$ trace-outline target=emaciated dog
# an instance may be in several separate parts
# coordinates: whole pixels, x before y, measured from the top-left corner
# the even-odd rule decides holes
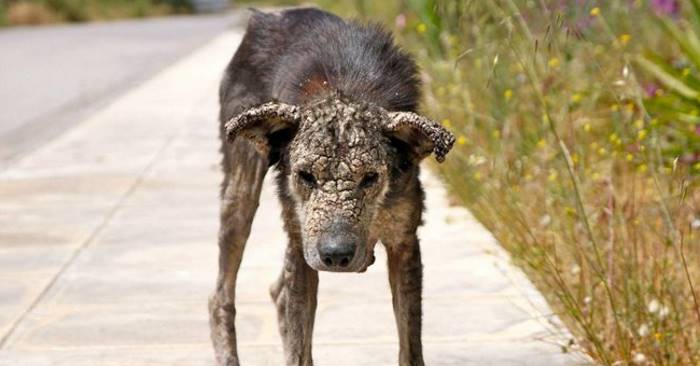
[[[421,310],[422,266],[416,229],[421,223],[424,196],[419,178],[419,162],[433,152],[440,162],[452,147],[455,138],[439,124],[416,113],[420,91],[416,64],[394,45],[392,37],[379,26],[349,22],[317,9],[294,9],[275,14],[254,11],[242,42],[226,70],[220,89],[220,131],[222,142],[224,180],[221,191],[220,260],[216,290],[210,301],[211,331],[218,365],[239,366],[234,320],[236,276],[258,204],[264,177],[270,167],[275,167],[285,229],[289,236],[282,273],[270,291],[277,310],[287,365],[312,365],[312,339],[318,284],[318,271],[363,272],[374,262],[374,246],[380,240],[387,249],[390,285],[400,344],[399,365],[423,365],[421,338]]]

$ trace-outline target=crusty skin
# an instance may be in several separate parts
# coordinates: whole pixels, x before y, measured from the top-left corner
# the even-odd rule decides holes
[[[312,365],[312,337],[318,286],[318,271],[364,272],[374,261],[374,247],[380,240],[387,249],[391,288],[400,344],[399,365],[423,365],[421,342],[421,305],[422,267],[416,230],[421,223],[424,196],[419,179],[419,162],[432,153],[441,162],[454,143],[454,136],[437,123],[416,113],[419,85],[413,61],[394,46],[390,35],[377,26],[352,23],[316,9],[295,9],[276,14],[255,12],[250,20],[246,35],[226,70],[220,89],[220,131],[222,142],[224,180],[222,184],[219,273],[216,290],[210,301],[211,333],[218,365],[239,366],[235,328],[235,296],[236,276],[258,203],[263,180],[269,167],[274,167],[285,230],[289,236],[282,273],[269,291],[277,309],[286,365]],[[329,237],[355,243],[352,259],[342,267],[330,265],[320,257],[319,248]]]

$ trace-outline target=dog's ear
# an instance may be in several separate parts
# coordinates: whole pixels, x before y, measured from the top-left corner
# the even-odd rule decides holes
[[[297,127],[300,119],[300,112],[297,106],[276,102],[269,102],[248,109],[226,122],[224,126],[227,140],[231,143],[238,136],[244,137],[250,140],[262,154],[267,154],[276,148],[275,141],[280,138],[276,135]]]
[[[455,139],[454,135],[437,122],[425,117],[412,112],[389,112],[385,127],[385,132],[391,137],[400,140],[409,146],[412,150],[418,162],[432,153],[435,153],[436,161],[443,162],[447,154],[453,146]]]

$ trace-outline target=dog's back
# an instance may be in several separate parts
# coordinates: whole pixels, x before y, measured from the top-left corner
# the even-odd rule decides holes
[[[355,101],[368,101],[392,111],[416,111],[419,95],[419,85],[416,66],[413,61],[393,44],[391,35],[375,24],[364,25],[354,22],[348,22],[334,15],[312,8],[288,10],[278,13],[263,13],[255,10],[249,22],[245,37],[228,68],[221,87],[222,122],[239,112],[240,105],[225,107],[234,99],[240,99],[237,92],[243,87],[248,92],[257,95],[260,100],[252,100],[246,103],[251,104],[272,100],[299,105],[321,98],[334,91]]]

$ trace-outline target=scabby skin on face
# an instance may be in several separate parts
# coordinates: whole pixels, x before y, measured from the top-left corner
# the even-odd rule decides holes
[[[373,249],[378,237],[378,231],[372,226],[389,185],[388,166],[394,152],[387,137],[380,131],[380,113],[370,105],[349,103],[341,99],[334,98],[304,107],[298,133],[289,145],[289,163],[291,176],[288,183],[300,223],[305,259],[312,268],[328,270],[321,262],[318,247],[323,236],[338,226],[345,228],[341,234],[354,239],[358,247],[352,260],[347,267],[335,270],[352,271],[362,271],[373,261]]]

